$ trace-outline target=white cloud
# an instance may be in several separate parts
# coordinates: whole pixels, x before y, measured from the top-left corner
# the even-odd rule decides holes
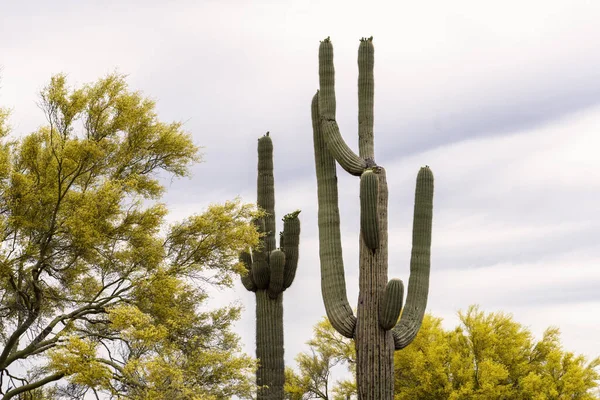
[[[600,198],[599,180],[593,176],[600,169],[600,159],[593,157],[595,127],[600,125],[600,108],[594,108],[544,126],[503,136],[470,139],[411,156],[391,164],[387,169],[390,198],[390,259],[389,276],[408,280],[414,180],[418,167],[428,163],[434,170],[437,191],[434,201],[434,233],[429,311],[445,318],[447,327],[457,324],[456,311],[478,302],[485,311],[503,310],[514,313],[515,319],[541,334],[546,327],[553,325],[561,327],[565,347],[592,356],[597,349],[595,335],[581,341],[580,326],[588,322],[573,317],[597,318],[580,312],[550,314],[533,311],[556,307],[588,308],[600,302],[600,296],[592,289],[600,284],[599,255],[594,239],[598,235],[600,211],[593,200]],[[301,216],[303,226],[299,270],[296,281],[285,297],[287,358],[289,362],[311,334],[311,327],[324,313],[320,292],[317,230],[316,225],[316,183],[314,178],[286,182],[282,174],[276,174],[277,215],[298,207],[303,209]],[[356,304],[358,283],[358,180],[340,172],[339,183],[347,290],[351,304]],[[253,343],[253,300],[242,294],[248,307],[240,330],[247,343]],[[564,212],[570,206],[564,202],[571,192],[583,193],[591,197],[579,202],[572,212]],[[530,198],[544,199],[545,202],[528,203]],[[275,141],[275,154],[279,147]]]

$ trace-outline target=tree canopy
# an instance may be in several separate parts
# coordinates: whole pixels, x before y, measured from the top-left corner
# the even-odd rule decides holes
[[[414,341],[403,350],[395,353],[395,399],[455,400],[488,399],[523,400],[555,400],[572,399],[587,400],[598,399],[598,387],[600,358],[589,361],[582,355],[577,355],[562,348],[558,329],[553,327],[547,329],[540,340],[536,340],[528,329],[514,320],[511,315],[500,312],[485,313],[476,306],[472,306],[463,312],[459,312],[460,325],[452,330],[445,330],[442,326],[442,320],[427,314],[420,330]],[[354,358],[352,342],[333,331],[325,318],[316,325],[313,339],[309,342],[310,350],[297,356],[298,371],[289,370],[286,388],[289,399],[299,400],[310,399],[341,399],[354,398],[357,389],[350,380],[334,384],[330,379],[332,368],[343,361],[352,365]],[[333,397],[327,390],[334,386]]]
[[[286,368],[286,398],[293,400],[320,399],[337,399],[342,400],[356,392],[356,385],[354,381],[344,380],[334,383],[330,380],[333,368],[340,365],[344,366],[353,373],[355,373],[356,352],[352,341],[344,337],[335,330],[328,319],[324,316],[315,326],[313,330],[314,334],[313,338],[307,342],[311,351],[297,354],[298,373],[290,368]]]
[[[500,312],[485,313],[476,306],[472,306],[463,312],[459,312],[460,325],[452,331],[443,331],[440,320],[430,316],[413,344],[395,355],[397,399],[478,399],[553,400],[572,399],[589,400],[597,398],[593,392],[600,377],[596,368],[600,365],[600,357],[588,362],[583,355],[577,355],[562,348],[558,329],[554,327],[547,328],[540,340],[536,340],[528,328],[513,320],[511,315]]]
[[[185,177],[193,163],[201,160],[197,148],[179,123],[160,122],[153,101],[129,90],[123,76],[113,74],[77,89],[69,88],[64,75],[56,75],[42,91],[40,104],[48,124],[18,140],[8,140],[7,112],[0,112],[0,394],[3,400],[13,398],[83,398],[88,392],[118,398],[224,399],[236,395],[246,398],[251,394],[253,361],[240,353],[239,338],[231,332],[231,322],[239,317],[239,307],[228,307],[210,310],[205,306],[207,285],[228,286],[242,269],[236,258],[239,252],[258,243],[259,235],[250,221],[260,215],[254,207],[235,200],[219,205],[212,205],[204,212],[168,226],[165,220],[167,209],[159,200],[165,189],[159,179],[166,176]],[[67,385],[52,385],[59,380]]]

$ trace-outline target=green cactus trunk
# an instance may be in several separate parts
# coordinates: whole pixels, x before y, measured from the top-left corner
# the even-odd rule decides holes
[[[260,363],[256,376],[256,380],[258,387],[258,399],[283,399],[284,375],[285,371],[284,360],[283,310],[282,294],[280,294],[274,299],[271,298],[266,290],[260,290],[256,292],[256,356]]]
[[[357,355],[357,381],[359,400],[390,400],[394,398],[394,372],[393,357],[394,351],[404,348],[414,339],[421,325],[427,301],[429,279],[433,188],[433,175],[428,167],[421,168],[417,177],[413,230],[413,246],[407,300],[400,319],[404,289],[402,281],[395,279],[388,281],[388,255],[387,212],[388,194],[385,170],[376,165],[374,158],[373,112],[374,82],[373,76],[374,52],[371,38],[361,40],[358,59],[359,71],[359,155],[355,154],[342,139],[335,117],[336,107],[334,83],[333,48],[329,39],[322,41],[319,50],[319,68],[320,90],[313,98],[312,112],[319,209],[318,218],[323,299],[328,317],[334,328],[344,336],[355,340]],[[349,174],[360,176],[361,228],[360,243],[358,312],[356,318],[347,300],[343,265],[337,190],[336,160]]]
[[[273,164],[273,147],[271,139],[268,134],[259,139],[258,152],[257,205],[265,212],[265,216],[255,222],[259,230],[263,235],[261,246],[240,255],[240,261],[245,265],[247,273],[240,278],[247,290],[255,292],[256,298],[256,354],[259,364],[256,375],[257,388],[257,400],[282,400],[284,396],[285,370],[284,359],[283,304],[283,293],[293,282],[297,269],[300,226],[298,210],[283,217],[284,226],[280,241],[280,248],[276,249],[275,228],[275,206]]]
[[[377,203],[379,230],[379,246],[375,252],[369,247],[364,239],[365,233],[361,232],[359,252],[359,294],[357,314],[357,324],[354,337],[356,341],[357,359],[357,385],[360,399],[393,399],[394,391],[394,376],[393,359],[394,349],[393,336],[391,330],[382,328],[379,317],[388,277],[387,248],[388,243],[387,232],[387,187],[384,170],[378,174],[379,180],[379,190]]]

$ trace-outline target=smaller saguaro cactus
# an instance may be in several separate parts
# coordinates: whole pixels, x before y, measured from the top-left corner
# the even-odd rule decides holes
[[[259,231],[264,235],[260,246],[240,255],[240,259],[248,272],[240,277],[246,289],[255,293],[256,297],[256,355],[259,362],[256,377],[258,387],[257,400],[283,400],[285,375],[284,356],[283,313],[282,297],[284,292],[293,282],[297,270],[300,227],[299,210],[285,215],[283,230],[280,234],[280,247],[276,249],[275,228],[275,206],[273,164],[273,144],[268,132],[258,140],[257,204],[265,213],[264,217],[255,221]]]

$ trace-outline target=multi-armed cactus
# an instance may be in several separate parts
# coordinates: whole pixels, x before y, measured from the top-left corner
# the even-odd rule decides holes
[[[241,253],[240,258],[246,267],[248,273],[242,276],[242,282],[249,291],[255,292],[256,298],[256,355],[259,361],[256,378],[258,387],[257,399],[282,400],[284,395],[283,389],[285,381],[282,294],[293,282],[297,270],[300,227],[298,211],[288,214],[283,218],[284,224],[283,231],[280,236],[280,248],[276,248],[275,227],[275,206],[273,164],[273,145],[268,133],[258,140],[257,204],[265,213],[264,217],[254,221],[263,235],[261,246],[249,252]]]
[[[394,379],[393,356],[394,351],[405,347],[414,339],[421,325],[427,301],[429,281],[433,190],[433,174],[427,166],[420,169],[417,177],[413,226],[413,242],[407,298],[401,315],[404,288],[401,280],[394,279],[387,281],[388,257],[387,210],[388,193],[385,170],[375,164],[373,139],[374,55],[372,38],[361,40],[358,58],[359,71],[358,86],[359,108],[359,155],[355,154],[342,139],[335,117],[336,107],[334,84],[333,48],[328,38],[321,42],[319,50],[319,75],[320,89],[313,98],[312,109],[316,170],[318,185],[318,215],[322,292],[328,318],[337,331],[349,338],[354,338],[357,351],[357,379],[359,399],[389,400],[394,398]],[[355,317],[347,299],[341,245],[336,172],[336,160],[348,173],[360,177],[361,228],[358,313]]]

